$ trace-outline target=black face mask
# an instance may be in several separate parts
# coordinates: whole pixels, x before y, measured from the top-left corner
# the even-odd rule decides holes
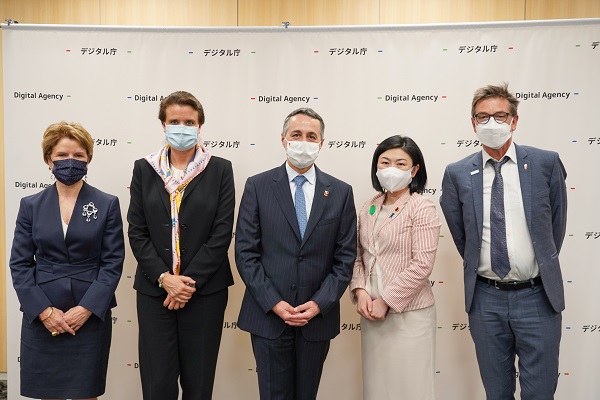
[[[71,158],[67,158],[69,159],[64,159],[53,161],[54,166],[52,171],[56,179],[60,182],[68,186],[72,185],[77,182],[81,180],[87,173],[87,162],[78,160]]]

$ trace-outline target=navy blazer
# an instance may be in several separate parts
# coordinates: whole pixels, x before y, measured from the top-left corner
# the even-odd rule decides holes
[[[56,184],[40,192],[22,199],[17,217],[10,260],[10,267],[14,286],[23,311],[30,324],[46,307],[53,306],[65,312],[79,304],[103,320],[108,310],[116,305],[115,291],[122,272],[124,256],[124,243],[122,221],[118,198],[100,191],[84,182],[77,198],[67,232],[64,237]],[[82,211],[87,204],[96,209],[95,213],[88,216]]]
[[[181,268],[180,273],[195,280],[198,294],[214,293],[234,284],[228,256],[228,250],[231,242],[233,226],[235,199],[235,189],[231,162],[216,156],[212,156],[206,168],[186,186],[179,210]],[[157,280],[160,274],[172,270],[172,230],[169,193],[165,189],[163,180],[145,159],[135,161],[130,189],[131,199],[127,216],[129,225],[128,234],[131,247],[138,264],[134,283],[134,287],[138,292],[151,296],[164,296],[167,292],[158,286]]]
[[[522,197],[528,227],[546,294],[554,310],[559,313],[565,307],[563,283],[558,256],[565,236],[567,212],[566,171],[557,153],[528,146],[515,145]],[[466,312],[470,310],[473,297],[482,241],[483,211],[483,160],[481,152],[477,152],[457,162],[447,166],[443,179],[440,203],[455,244],[463,259]]]
[[[318,304],[321,312],[300,329],[307,340],[330,340],[340,332],[340,312],[339,301],[350,281],[356,253],[356,213],[351,186],[327,174],[316,168],[316,184],[313,202],[303,241],[301,240],[285,164],[279,167],[249,178],[246,183],[240,206],[235,237],[236,262],[241,277],[246,285],[237,327],[262,337],[273,339],[279,337],[286,326],[284,321],[271,310],[279,301],[284,300],[294,307],[312,300]]]

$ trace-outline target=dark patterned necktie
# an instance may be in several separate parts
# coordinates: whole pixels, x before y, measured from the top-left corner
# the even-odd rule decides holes
[[[492,184],[491,195],[490,220],[491,246],[491,264],[493,272],[502,279],[509,273],[511,268],[508,255],[506,235],[505,210],[504,201],[504,188],[503,179],[501,173],[501,168],[510,158],[504,157],[498,162],[491,159],[489,161],[495,170],[495,176]]]

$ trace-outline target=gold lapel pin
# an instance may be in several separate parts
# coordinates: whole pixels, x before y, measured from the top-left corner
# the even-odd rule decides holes
[[[528,169],[528,165],[526,164],[525,163],[523,167],[525,171]]]
[[[329,196],[329,191],[325,190],[324,192],[324,196],[326,197]]]

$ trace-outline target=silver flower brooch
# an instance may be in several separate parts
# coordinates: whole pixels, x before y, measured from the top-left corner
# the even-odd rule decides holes
[[[91,221],[91,217],[93,217],[93,219],[97,219],[97,212],[98,210],[92,201],[89,203],[83,206],[83,211],[82,215],[86,218],[86,222],[90,222]]]

